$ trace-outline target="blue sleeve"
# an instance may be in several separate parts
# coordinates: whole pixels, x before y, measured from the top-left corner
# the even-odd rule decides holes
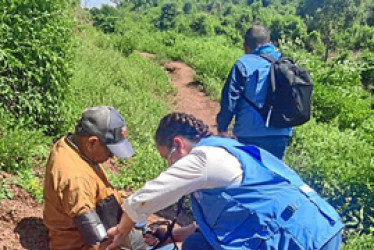
[[[235,113],[236,108],[240,97],[243,91],[246,79],[246,70],[243,64],[239,61],[237,61],[232,68],[223,88],[221,95],[221,107],[220,111],[217,115],[217,128],[218,132],[226,132],[231,121]]]

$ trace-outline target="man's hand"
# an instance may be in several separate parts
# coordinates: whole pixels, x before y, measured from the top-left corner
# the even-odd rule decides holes
[[[166,233],[166,229],[162,227],[153,227],[151,233],[147,233],[143,234],[143,237],[146,244],[150,246],[156,246],[158,243],[159,245],[160,239],[156,236],[159,236],[164,237],[164,236]],[[169,238],[162,244],[165,245],[171,242]]]
[[[117,227],[117,226],[110,228],[107,232],[109,239],[110,244],[104,249],[107,250],[112,250],[117,249],[122,246],[124,246],[130,249],[131,249],[131,245],[128,236],[122,233],[120,233]]]

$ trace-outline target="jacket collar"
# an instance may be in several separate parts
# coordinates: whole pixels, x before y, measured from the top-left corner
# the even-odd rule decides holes
[[[269,54],[276,51],[275,46],[271,43],[265,43],[261,45],[261,46],[250,52],[250,54]]]

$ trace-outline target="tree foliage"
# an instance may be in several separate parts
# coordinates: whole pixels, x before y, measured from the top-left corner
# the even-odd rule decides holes
[[[165,4],[161,6],[161,12],[159,16],[154,22],[156,27],[160,29],[160,30],[164,30],[171,29],[175,27],[175,20],[178,13],[177,7],[175,3],[165,3]]]
[[[301,16],[305,18],[308,26],[310,30],[317,30],[321,33],[322,39],[325,45],[325,52],[324,59],[326,62],[328,55],[329,51],[334,48],[333,41],[333,37],[334,33],[338,32],[344,29],[351,27],[355,21],[355,17],[359,16],[361,4],[361,0],[328,0],[320,1],[310,0],[306,0],[300,3],[298,8],[298,12]]]
[[[107,5],[103,5],[100,9],[96,8],[94,8],[90,9],[90,14],[92,15],[93,25],[96,27],[100,28],[105,33],[110,33],[114,32],[115,28],[115,24],[118,19],[118,13],[117,9],[111,6]]]

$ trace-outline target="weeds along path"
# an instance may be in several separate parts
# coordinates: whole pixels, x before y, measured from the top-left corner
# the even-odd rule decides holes
[[[169,62],[165,62],[163,66],[169,73],[172,83],[177,89],[177,93],[175,97],[174,106],[174,111],[189,113],[200,119],[207,124],[212,132],[216,133],[216,115],[219,110],[219,103],[211,100],[207,97],[203,91],[199,90],[198,85],[194,78],[195,74],[194,70],[186,64],[182,62],[176,61],[171,61]],[[141,55],[148,58],[152,58],[155,56],[153,54],[142,52]]]

